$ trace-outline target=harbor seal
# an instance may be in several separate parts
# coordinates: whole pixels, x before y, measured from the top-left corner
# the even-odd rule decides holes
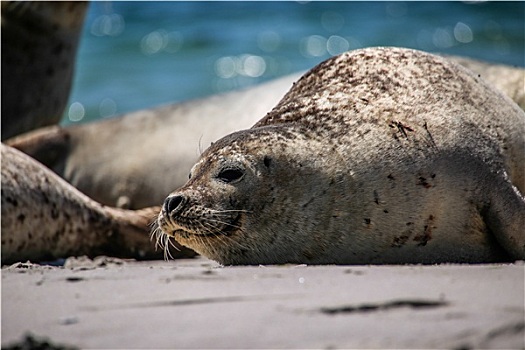
[[[65,127],[54,126],[41,129],[7,140],[7,144],[21,150],[44,164],[91,198],[105,205],[134,209],[161,204],[168,192],[185,184],[189,169],[198,159],[199,149],[232,132],[249,128],[276,105],[293,84],[305,72],[298,72],[253,87],[198,99],[134,112],[106,120]],[[478,61],[463,57],[447,56],[447,59],[458,62],[472,70],[483,79],[498,88],[525,108],[523,93],[524,69]],[[169,138],[171,147],[165,146]]]
[[[1,1],[2,87],[1,98],[2,125],[1,140],[44,126],[58,123],[62,117],[69,96],[78,45],[88,4],[87,2],[9,1]]]
[[[369,48],[345,53],[321,63],[300,79],[272,111],[248,130],[233,133],[219,140],[206,150],[192,169],[189,182],[168,196],[158,217],[155,232],[158,238],[167,236],[207,257],[225,265],[301,263],[314,264],[455,263],[477,263],[525,259],[525,201],[523,195],[525,188],[525,113],[512,101],[467,70],[438,56],[410,49],[392,48]]]
[[[149,237],[150,223],[160,208],[148,208],[137,211],[132,211],[102,206],[84,195],[44,166],[21,152],[2,144],[1,149],[1,256],[2,264],[28,260],[36,261],[51,260],[68,257],[72,255],[107,255],[141,259],[162,257],[162,252],[156,250]],[[195,254],[187,249],[172,252],[179,257],[189,257]]]

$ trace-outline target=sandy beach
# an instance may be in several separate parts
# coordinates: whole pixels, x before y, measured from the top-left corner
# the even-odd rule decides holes
[[[251,349],[306,348],[312,349],[369,348],[469,349],[490,348],[524,349],[524,313],[524,263],[479,265],[389,266],[264,266],[224,267],[204,258],[163,261],[126,261],[108,258],[99,258],[94,261],[87,259],[68,259],[63,268],[19,263],[2,269],[2,349],[19,343],[29,334],[52,344],[83,348],[129,349],[182,348],[214,349],[221,348]]]

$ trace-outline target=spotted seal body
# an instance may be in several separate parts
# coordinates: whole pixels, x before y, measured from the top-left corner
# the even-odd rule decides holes
[[[145,258],[162,257],[162,252],[156,250],[149,237],[150,224],[159,208],[148,208],[137,211],[125,210],[102,206],[84,195],[35,160],[20,152],[2,144],[1,149],[1,230],[2,234],[1,255],[2,264],[29,260],[38,261],[69,257],[73,255],[85,255],[94,256],[102,254],[122,257]],[[184,250],[174,253],[180,256],[191,256],[192,252]]]
[[[517,105],[466,70],[437,56],[413,50],[394,48],[372,48],[349,52],[325,61],[301,78],[272,111],[250,129],[228,135],[206,150],[192,170],[190,180],[168,197],[158,217],[159,235],[166,235],[206,256],[223,264],[269,264],[292,263],[328,264],[490,262],[525,258],[525,201],[522,194],[525,190],[525,114]]]
[[[69,96],[73,73],[77,48],[87,7],[87,2],[59,2],[37,1],[33,2],[1,1],[2,19],[1,23],[2,33],[2,109],[2,140],[39,127],[59,123]]]

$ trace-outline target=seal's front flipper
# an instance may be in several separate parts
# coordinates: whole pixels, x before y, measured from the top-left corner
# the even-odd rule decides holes
[[[513,259],[520,260],[525,260],[525,198],[521,192],[512,184],[505,173],[502,175],[502,182],[501,186],[492,186],[493,191],[490,195],[489,200],[489,204],[484,216],[489,228],[494,234],[498,242]]]

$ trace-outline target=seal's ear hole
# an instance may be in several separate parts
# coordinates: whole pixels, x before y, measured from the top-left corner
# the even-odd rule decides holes
[[[244,173],[241,169],[230,168],[228,169],[221,170],[217,176],[218,179],[224,182],[229,183],[239,180],[243,177]]]
[[[267,156],[265,156],[263,160],[265,166],[269,168],[271,163],[271,158]]]

